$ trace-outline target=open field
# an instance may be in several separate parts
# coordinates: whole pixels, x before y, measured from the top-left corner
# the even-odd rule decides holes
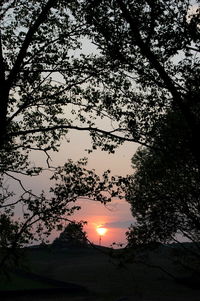
[[[94,300],[101,301],[136,301],[140,300],[147,301],[156,301],[160,300],[167,301],[184,301],[188,300],[195,301],[200,301],[200,290],[190,288],[176,282],[166,274],[159,269],[152,267],[148,267],[142,264],[129,264],[124,267],[119,268],[119,262],[96,250],[90,249],[31,249],[26,251],[25,261],[29,267],[31,272],[53,279],[78,284],[87,288],[89,293],[78,293],[72,294],[60,293],[37,295],[28,296],[29,301],[51,300],[54,301],[60,300],[85,301],[90,301]],[[173,265],[169,262],[166,254],[156,253],[150,259],[151,266],[158,265],[163,267],[171,273],[176,274],[176,276],[183,276],[183,271],[179,268],[174,269]],[[14,300],[27,300],[27,295],[18,297],[16,295]],[[19,277],[18,284],[24,280]],[[25,279],[23,284],[26,286],[28,282],[24,283],[29,279]],[[13,298],[3,297],[7,300],[13,300]],[[41,284],[35,282],[36,287]]]

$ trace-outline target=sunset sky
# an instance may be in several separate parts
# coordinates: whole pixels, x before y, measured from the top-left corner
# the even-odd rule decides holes
[[[52,159],[51,164],[53,166],[61,166],[69,159],[76,161],[84,157],[88,157],[88,169],[94,169],[99,176],[108,169],[110,169],[112,175],[125,176],[134,172],[131,166],[131,159],[139,145],[135,143],[126,142],[116,150],[115,154],[109,154],[100,150],[97,150],[91,154],[89,154],[84,150],[91,146],[89,134],[85,132],[72,131],[69,136],[71,137],[70,143],[63,141],[59,152],[50,154]],[[109,246],[113,243],[126,243],[126,238],[125,233],[130,225],[134,220],[131,214],[130,205],[124,199],[120,200],[115,198],[112,202],[108,203],[106,206],[98,202],[90,200],[79,200],[76,204],[81,206],[81,210],[77,211],[75,214],[69,217],[72,220],[79,221],[83,220],[88,222],[84,227],[84,229],[87,233],[89,240],[95,244],[99,244],[99,236],[95,229],[99,226],[106,227],[108,230],[104,237],[102,237],[102,245]],[[21,176],[26,189],[31,189],[34,193],[38,194],[43,190],[48,191],[51,184],[49,178],[53,175],[48,171],[41,176],[37,177],[25,177]],[[45,155],[41,152],[34,155],[32,159],[33,164],[38,165],[45,165],[46,159]],[[15,181],[11,181],[10,183],[15,191],[19,191],[19,184]],[[50,242],[60,235],[55,229],[50,237]],[[16,210],[16,216],[21,216],[21,208],[20,206]]]
[[[89,134],[86,132],[71,131],[69,134],[70,138],[70,143],[63,141],[59,152],[51,154],[52,161],[50,165],[55,166],[62,165],[69,159],[76,161],[84,157],[88,157],[88,169],[94,169],[98,175],[101,175],[105,170],[110,169],[112,175],[126,176],[128,174],[132,174],[133,170],[131,166],[131,159],[135,152],[138,146],[136,143],[126,142],[116,150],[115,154],[109,154],[100,150],[96,150],[92,154],[88,154],[85,150],[91,146]],[[101,225],[102,226],[108,228],[108,231],[102,239],[102,245],[109,246],[114,242],[117,243],[126,243],[125,233],[132,222],[134,221],[130,210],[130,205],[124,200],[114,199],[113,201],[105,206],[100,203],[95,201],[81,200],[76,203],[81,206],[81,210],[76,212],[70,219],[78,221],[82,220],[87,221],[87,225],[84,226],[84,229],[87,233],[89,240],[95,244],[99,244],[99,237],[96,228]],[[36,194],[43,189],[47,191],[50,183],[49,179],[51,175],[48,171],[47,174],[41,177],[26,179],[26,188],[31,187]],[[35,164],[44,164],[46,159],[43,153],[40,153],[33,158]],[[60,234],[54,231],[50,238],[52,240]]]
[[[92,201],[86,201],[84,200],[79,202],[79,203],[82,208],[79,212],[74,215],[75,220],[87,220],[88,224],[84,226],[84,229],[87,233],[89,240],[95,244],[99,244],[99,236],[96,230],[96,228],[100,226],[104,227],[108,229],[107,233],[102,237],[102,245],[109,246],[113,243],[126,243],[125,234],[129,225],[134,221],[131,215],[130,208],[129,204],[123,200],[115,200],[106,206]]]
[[[113,199],[113,201],[105,206],[103,204],[93,201],[83,200],[78,202],[82,209],[73,215],[71,218],[77,220],[85,220],[89,223],[84,228],[88,235],[88,237],[93,243],[98,244],[99,238],[96,228],[101,225],[102,226],[108,228],[108,231],[102,239],[102,245],[109,246],[114,242],[119,243],[126,243],[125,232],[133,220],[130,209],[130,205],[124,200]],[[118,148],[115,154],[108,155],[110,154],[98,150],[89,155],[84,150],[90,146],[90,139],[87,133],[73,132],[70,135],[71,139],[70,143],[63,143],[60,152],[52,157],[55,164],[62,164],[68,159],[72,159],[75,161],[83,157],[88,157],[88,169],[95,169],[97,174],[101,175],[105,170],[110,169],[113,175],[117,175],[124,176],[133,172],[131,165],[131,159],[138,146],[137,144],[128,142]]]

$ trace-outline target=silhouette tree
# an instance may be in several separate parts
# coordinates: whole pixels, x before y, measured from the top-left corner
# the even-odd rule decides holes
[[[114,81],[122,75],[128,80],[120,84],[122,97],[114,97],[114,93],[104,102],[111,114],[115,119],[119,118],[121,123],[120,131],[130,138],[141,143],[151,146],[154,135],[155,125],[171,109],[179,111],[188,126],[188,137],[192,154],[200,167],[200,145],[198,141],[200,127],[199,112],[199,29],[199,10],[197,2],[188,0],[180,1],[148,1],[120,0],[114,1],[110,0],[101,0],[97,1],[79,1],[80,11],[76,13],[80,17],[84,18],[89,25],[88,33],[100,50],[101,55],[100,59],[108,80],[107,85],[112,88],[111,77]]]
[[[53,245],[59,247],[86,247],[88,244],[86,232],[84,231],[83,230],[84,223],[82,222],[75,222],[75,221],[69,223],[59,237],[54,240]]]
[[[110,132],[99,128],[95,123],[96,117],[101,118],[105,115],[105,111],[100,106],[94,91],[92,99],[88,96],[92,90],[93,78],[96,70],[92,68],[92,61],[89,56],[82,51],[82,41],[87,28],[84,22],[77,22],[72,14],[76,1],[51,0],[31,1],[27,4],[23,1],[3,0],[0,4],[0,106],[0,208],[1,246],[10,250],[1,262],[4,263],[7,256],[19,247],[41,238],[42,233],[48,235],[54,226],[79,207],[71,205],[80,196],[89,197],[95,193],[90,189],[97,189],[97,186],[91,184],[91,177],[98,180],[93,170],[88,176],[84,161],[73,164],[70,160],[63,167],[55,168],[50,165],[50,151],[58,151],[62,137],[67,139],[68,129],[84,131],[89,131],[93,140],[93,147],[96,148],[95,132],[99,132],[106,136]],[[46,168],[52,173],[52,187],[49,193],[42,192],[34,193],[31,188],[27,188],[24,177],[42,176]],[[33,162],[33,157],[42,152],[46,155],[46,163],[41,166],[36,166]],[[65,191],[69,194],[64,196],[58,188],[62,180],[58,175],[65,172],[69,173],[61,177],[66,179]],[[105,201],[105,196],[100,197],[105,178],[94,195],[100,200]],[[104,136],[105,149],[112,151],[114,147],[105,141],[110,140]],[[74,174],[77,165],[79,169],[83,167],[82,174]],[[74,185],[69,186],[68,183],[77,181],[76,190],[72,191]],[[10,235],[5,239],[4,234],[10,230]],[[17,214],[21,209],[22,213],[19,220]],[[14,189],[11,188],[14,181]]]
[[[129,179],[129,186],[126,196],[131,205],[131,210],[136,220],[136,225],[132,227],[132,234],[128,234],[130,244],[135,244],[147,243],[155,241],[160,242],[166,242],[175,240],[178,233],[184,237],[195,242],[199,242],[200,218],[200,204],[199,193],[200,187],[198,166],[191,153],[189,142],[187,144],[188,131],[187,127],[183,125],[183,121],[177,113],[171,112],[159,125],[158,137],[155,137],[155,144],[159,138],[161,150],[142,148],[137,151],[132,160],[133,166],[135,170],[134,174]]]
[[[139,250],[151,247],[157,247],[161,244],[176,242],[176,248],[169,253],[174,260],[189,271],[194,271],[194,279],[199,273],[200,248],[199,245],[200,235],[200,201],[199,194],[200,190],[199,171],[198,165],[191,152],[187,126],[180,117],[177,112],[170,112],[166,118],[160,123],[158,132],[159,136],[155,137],[155,142],[157,145],[157,140],[162,141],[160,150],[154,148],[148,149],[143,147],[138,150],[132,159],[134,174],[128,178],[126,195],[126,199],[130,203],[132,214],[135,220],[126,233],[129,247],[133,250]],[[191,243],[186,245],[185,241]]]
[[[114,92],[107,101],[104,101],[109,113],[120,120],[120,132],[127,137],[134,140],[147,147],[139,151],[134,158],[134,165],[137,171],[130,179],[130,187],[127,197],[131,202],[133,215],[137,218],[137,226],[129,234],[130,241],[145,242],[156,240],[161,241],[169,241],[178,231],[196,241],[199,241],[199,196],[200,146],[198,142],[199,138],[200,126],[199,110],[200,106],[199,95],[199,52],[200,30],[199,22],[200,16],[199,1],[171,1],[100,0],[98,1],[79,1],[80,11],[76,13],[80,19],[84,18],[89,25],[88,33],[100,50],[101,55],[100,60],[105,67],[104,72],[109,79],[107,83],[108,87],[112,87],[111,78],[118,78],[123,75],[125,80],[120,84],[122,97],[114,97]]]

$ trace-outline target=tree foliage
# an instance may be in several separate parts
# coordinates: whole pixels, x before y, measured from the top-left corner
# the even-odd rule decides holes
[[[199,106],[199,51],[200,33],[199,18],[200,14],[199,1],[168,1],[101,0],[97,1],[79,1],[79,5],[85,13],[84,18],[89,25],[88,34],[100,50],[101,60],[110,71],[109,77],[118,78],[122,75],[125,80],[121,84],[122,97],[115,97],[114,92],[107,104],[108,112],[120,120],[120,132],[143,145],[149,147],[138,151],[134,159],[135,174],[130,179],[130,186],[127,197],[131,203],[133,215],[137,218],[138,225],[129,234],[129,238],[141,243],[154,240],[167,241],[174,237],[177,231],[195,240],[199,240],[199,182],[200,160],[199,135],[200,129]],[[112,83],[107,85],[112,89]]]
[[[52,230],[63,226],[69,219],[75,210],[80,210],[80,206],[75,203],[79,199],[85,199],[105,203],[109,202],[111,198],[119,194],[121,190],[120,186],[116,189],[114,179],[110,180],[109,171],[105,172],[102,177],[97,176],[94,170],[89,170],[86,168],[87,160],[83,159],[75,163],[70,160],[65,163],[63,167],[57,167],[54,171],[51,181],[53,182],[48,195],[43,192],[38,196],[30,191],[25,191],[17,201],[12,203],[9,197],[5,201],[5,195],[1,202],[0,230],[0,244],[1,252],[6,255],[1,258],[0,267],[6,269],[10,263],[10,258],[15,258],[17,249],[39,241],[46,241]],[[17,220],[15,216],[15,210],[21,208],[22,212],[21,216]],[[11,196],[12,201],[14,196]]]
[[[132,160],[135,171],[134,175],[130,177],[129,185],[126,196],[131,205],[131,211],[137,222],[131,228],[127,234],[129,243],[131,245],[144,243],[159,242],[163,243],[177,240],[177,234],[194,242],[199,242],[200,218],[200,201],[199,196],[200,186],[199,171],[198,166],[192,154],[188,143],[186,143],[188,136],[187,128],[183,126],[183,120],[180,119],[177,113],[171,112],[162,124],[159,124],[159,138],[155,136],[155,143],[157,139],[163,142],[163,148],[160,150],[142,148],[137,151]],[[173,123],[177,124],[176,128]],[[182,131],[184,127],[186,131]],[[179,130],[174,131],[174,128]]]
[[[104,64],[107,77],[115,79],[121,76],[125,79],[120,85],[121,96],[116,98],[111,83],[107,85],[111,88],[110,100],[104,103],[110,113],[120,120],[120,133],[143,144],[151,145],[154,135],[155,126],[168,110],[178,108],[189,128],[189,136],[192,152],[199,164],[199,154],[198,137],[200,123],[199,118],[199,86],[196,84],[199,80],[199,11],[197,4],[189,0],[181,1],[147,1],[119,0],[115,1],[102,0],[98,1],[80,1],[81,10],[85,12],[84,18],[90,26],[88,34],[100,50],[101,55],[100,59]],[[109,67],[109,76],[106,72]]]
[[[80,208],[73,204],[78,197],[94,198],[104,202],[111,199],[101,192],[112,188],[108,184],[108,173],[104,173],[102,181],[93,171],[89,171],[85,168],[86,160],[75,163],[69,161],[62,167],[50,167],[50,151],[58,151],[62,138],[68,139],[68,129],[85,130],[89,131],[93,140],[93,147],[96,148],[95,133],[99,131],[104,142],[103,149],[113,152],[113,147],[107,139],[107,131],[98,127],[94,120],[104,117],[105,111],[99,105],[98,95],[92,85],[97,81],[93,79],[95,71],[92,67],[92,55],[83,54],[82,45],[87,27],[85,22],[78,22],[73,15],[75,1],[50,0],[34,1],[18,1],[8,0],[0,3],[0,134],[0,222],[1,232],[0,247],[12,250],[40,239],[42,234],[48,235],[52,229],[75,210]],[[35,192],[30,188],[26,188],[24,177],[43,176],[44,169],[48,169],[52,174],[52,186],[49,192]],[[41,166],[36,166],[32,159],[35,153],[42,153],[46,155],[46,163]],[[10,233],[5,240],[4,233]],[[19,187],[13,189],[13,183]],[[21,215],[16,215],[21,209]]]
[[[53,245],[53,246],[62,247],[86,247],[88,243],[87,236],[86,232],[83,230],[84,224],[83,222],[70,222],[61,233],[59,237],[54,240]]]

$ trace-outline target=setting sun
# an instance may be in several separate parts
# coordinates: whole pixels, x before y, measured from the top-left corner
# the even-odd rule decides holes
[[[105,233],[109,230],[107,228],[99,227],[96,228],[97,233],[101,236],[105,235]]]

